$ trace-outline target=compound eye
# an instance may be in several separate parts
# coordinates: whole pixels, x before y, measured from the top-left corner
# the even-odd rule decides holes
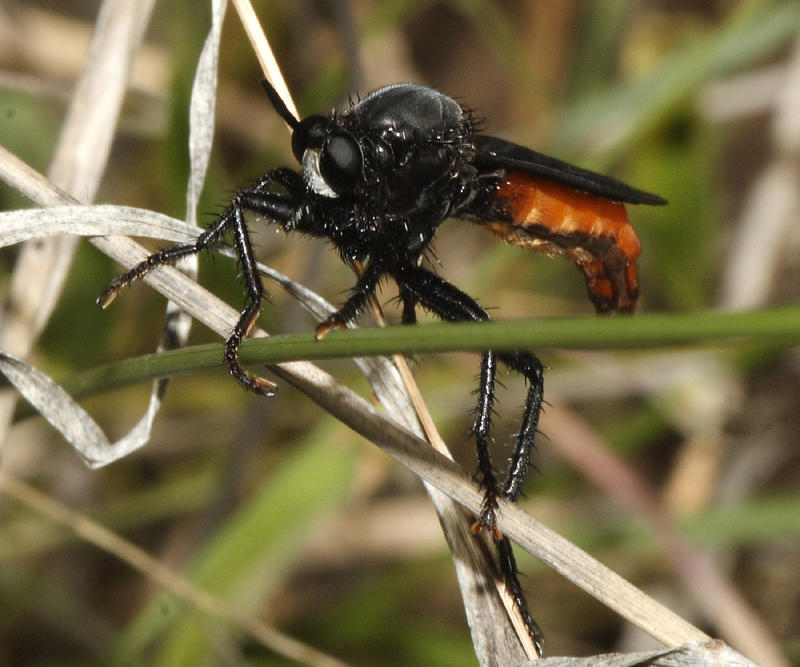
[[[344,133],[339,133],[331,136],[326,142],[321,151],[319,161],[320,174],[331,189],[339,193],[343,193],[351,189],[361,174],[362,166],[362,155],[359,145],[351,135]]]

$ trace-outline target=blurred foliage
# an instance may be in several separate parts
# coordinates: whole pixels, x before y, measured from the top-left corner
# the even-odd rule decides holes
[[[679,0],[544,1],[525,3],[483,0],[312,2],[262,1],[255,5],[303,113],[317,112],[397,79],[426,82],[471,105],[486,121],[487,131],[618,177],[668,198],[671,206],[630,212],[642,240],[642,309],[681,313],[714,308],[730,252],[730,240],[750,188],[768,164],[770,107],[724,123],[703,112],[697,99],[713,82],[786,61],[800,25],[798,4],[790,0],[687,2]],[[97,473],[86,470],[43,423],[29,419],[18,426],[3,463],[12,471],[129,538],[198,584],[332,655],[360,664],[469,664],[473,654],[444,540],[428,540],[435,513],[416,509],[422,486],[287,386],[270,402],[246,395],[221,370],[174,381],[151,444],[135,455]],[[234,663],[281,664],[285,661],[152,587],[140,574],[19,506],[0,505],[0,664],[154,663],[170,665]],[[800,364],[795,350],[772,350],[721,359],[742,394],[737,409],[724,420],[719,470],[706,481],[707,501],[681,519],[687,535],[726,557],[735,582],[794,659],[800,661],[798,416]],[[132,89],[98,201],[143,206],[181,217],[185,207],[187,108],[196,59],[209,26],[206,3],[158,2],[147,42],[167,83],[161,90]],[[26,11],[52,22],[53,38],[14,53],[0,49],[3,72],[23,75],[43,86],[30,88],[0,79],[0,142],[44,173],[58,137],[59,123],[83,54],[62,53],[67,44],[87,44],[97,2],[23,2],[5,17],[23,29]],[[163,316],[163,300],[141,286],[128,290],[108,312],[97,311],[93,298],[118,268],[85,245],[33,361],[56,377],[154,349]],[[686,598],[649,530],[552,453],[541,437],[525,503],[532,512],[640,585],[669,587],[674,598]],[[551,355],[547,388],[580,410],[661,496],[673,482],[691,434],[657,391],[618,395],[602,386],[588,391],[593,360],[631,367],[646,355]],[[436,248],[442,274],[487,304],[498,318],[591,312],[581,278],[569,265],[500,245],[479,229],[452,221],[442,227]],[[262,96],[258,66],[231,9],[223,33],[215,150],[202,205],[207,223],[234,190],[272,166],[292,161],[285,130]],[[549,654],[588,654],[618,649],[623,627],[618,619],[526,555],[520,555],[534,614],[547,633]],[[472,354],[420,358],[417,377],[443,435],[466,467],[473,468],[468,426],[477,361]],[[354,280],[334,255],[317,243],[258,227],[260,257],[336,302]],[[145,406],[146,387],[90,399],[86,406],[111,432],[122,433]],[[272,332],[310,331],[314,323],[275,287],[260,324]],[[231,261],[203,259],[200,279],[233,305],[242,299]],[[509,376],[497,422],[497,443],[510,442],[522,384]],[[773,303],[797,303],[800,266],[796,260],[779,267],[751,267],[781,276]],[[392,533],[396,553],[363,526],[379,525],[385,508],[407,502],[410,517]],[[348,363],[325,365],[364,394],[370,391]],[[2,210],[26,205],[5,186],[0,186]],[[3,251],[1,285],[7,284],[16,250]],[[352,24],[335,19],[337,3],[348,10]],[[216,340],[197,326],[192,342]],[[65,24],[79,40],[60,40]],[[380,296],[386,303],[396,293],[387,285]],[[731,153],[749,142],[761,150]]]

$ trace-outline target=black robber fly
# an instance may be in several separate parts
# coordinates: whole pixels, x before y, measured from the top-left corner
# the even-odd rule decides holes
[[[245,214],[250,211],[291,231],[329,239],[345,263],[364,267],[346,302],[315,329],[317,338],[358,318],[380,281],[388,276],[398,284],[403,324],[415,324],[418,305],[447,321],[487,321],[490,315],[476,301],[422,264],[440,223],[451,216],[485,226],[507,242],[571,259],[584,274],[589,296],[599,312],[631,312],[638,296],[636,261],[641,246],[627,218],[624,203],[662,205],[666,200],[503,140],[478,133],[478,122],[458,102],[436,90],[411,83],[390,85],[373,92],[344,111],[296,119],[266,80],[263,84],[274,108],[292,129],[292,151],[303,169],[276,168],[235,194],[229,206],[194,243],[161,250],[112,282],[97,300],[105,308],[125,286],[159,266],[212,247],[232,235],[246,285],[246,303],[224,349],[229,372],[244,388],[261,395],[270,395],[276,385],[243,369],[238,360],[239,345],[252,329],[261,309],[264,290],[256,265]],[[476,527],[488,529],[496,543],[503,576],[540,654],[541,633],[527,610],[510,544],[496,526],[499,497],[516,502],[527,471],[543,399],[543,366],[531,351],[513,351],[482,354],[476,416],[471,430],[476,442],[479,479],[485,495]],[[504,482],[495,476],[489,445],[498,361],[524,376],[530,383],[515,447]]]

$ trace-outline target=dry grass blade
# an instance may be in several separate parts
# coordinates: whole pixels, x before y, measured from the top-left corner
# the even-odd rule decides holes
[[[495,569],[490,552],[471,532],[471,521],[453,501],[426,482],[426,490],[433,502],[453,558],[476,654],[481,664],[509,664],[527,657],[534,660],[539,656],[525,626]],[[427,438],[433,447],[448,458],[452,458],[445,444],[437,432],[404,359],[396,355],[394,360],[396,369],[382,360],[356,360],[367,376],[379,400],[393,418],[421,438]],[[288,109],[298,118],[298,113],[276,60],[250,2],[246,0],[233,0],[236,9],[266,76],[277,89]],[[371,302],[373,311],[380,322],[385,323],[377,301],[373,298]]]
[[[783,76],[782,87],[776,100],[776,111],[772,126],[772,160],[750,191],[736,233],[737,237],[732,245],[733,254],[725,272],[721,305],[730,309],[743,309],[759,307],[766,302],[770,292],[780,279],[778,259],[795,230],[800,203],[800,169],[797,158],[800,147],[800,48],[798,39]],[[759,271],[753,271],[753,267],[760,267]]]
[[[535,661],[539,658],[536,648],[502,578],[497,571],[491,553],[482,535],[476,536],[471,532],[475,517],[470,517],[449,498],[430,484],[425,483],[426,490],[434,504],[453,559],[475,650],[481,664],[509,664],[525,657]],[[395,355],[393,360],[402,383],[401,403],[392,406],[406,415],[404,424],[417,435],[426,439],[435,450],[452,460],[452,455],[438,432],[405,358],[401,355]],[[370,299],[371,308],[382,327],[386,322],[377,299],[373,295]]]
[[[54,501],[26,484],[0,472],[0,490],[36,511],[67,527],[89,542],[113,554],[174,595],[201,610],[228,623],[284,656],[302,663],[325,665],[332,667],[339,666],[343,663],[302,643],[259,621],[256,617],[242,614],[238,609],[190,582],[130,542],[107,530],[98,524]]]
[[[150,235],[141,219],[153,220],[157,238],[167,231],[177,241],[189,241],[200,232],[195,223],[197,202],[204,180],[212,147],[217,78],[217,59],[225,2],[217,2],[214,6],[211,31],[201,54],[193,88],[190,115],[190,176],[187,191],[187,225],[154,213],[141,213],[127,231],[109,216],[119,212],[122,220],[130,220],[132,211],[106,209],[108,227],[104,230],[97,226],[92,209],[76,207],[46,213],[42,211],[12,212],[4,216],[3,242],[8,244],[29,238],[46,239],[24,250],[16,275],[22,276],[31,271],[31,263],[58,249],[60,271],[67,269],[77,236],[85,233]],[[106,155],[114,131],[124,86],[115,86],[107,93],[103,76],[114,76],[116,81],[125,82],[135,45],[139,43],[151,5],[147,3],[139,8],[145,13],[140,15],[131,3],[106,3],[100,16],[86,71],[76,94],[77,101],[62,134],[56,167],[76,161],[76,168],[68,171],[71,181],[64,175],[69,190],[96,189],[105,159],[87,161],[86,145]],[[160,379],[153,383],[149,404],[141,418],[128,433],[111,444],[94,421],[54,383],[31,367],[15,369],[19,376],[15,385],[65,437],[92,468],[107,465],[149,442],[152,425],[159,411],[168,380]],[[171,302],[167,306],[166,324],[158,349],[184,344],[190,331],[192,318]],[[29,305],[40,303],[34,295],[17,293],[12,286],[10,299]],[[189,257],[181,262],[180,269],[191,276],[197,275],[197,257]],[[60,292],[59,279],[51,278],[47,284],[51,292],[47,298],[52,299]],[[18,283],[27,291],[38,282],[27,278]],[[52,305],[38,309],[42,319],[52,309]],[[13,395],[8,394],[6,410],[11,411]],[[9,339],[3,349],[14,351],[15,347]],[[52,392],[52,401],[41,396],[48,390]],[[70,233],[69,237],[56,237],[59,231]],[[86,181],[77,180],[83,173]]]
[[[16,388],[38,411],[73,447],[89,467],[98,468],[124,457],[145,444],[149,440],[151,426],[158,408],[152,405],[145,414],[127,434],[112,444],[99,426],[61,387],[48,377],[20,359],[0,352],[0,370]]]
[[[145,413],[127,433],[114,442],[110,442],[97,423],[54,381],[17,357],[4,353],[0,361],[0,369],[16,388],[67,441],[91,468],[102,467],[128,455],[149,442],[152,425],[158,413],[163,392],[163,381],[155,381],[152,396]],[[24,241],[47,239],[56,234],[71,232],[73,237],[84,235],[110,235],[129,234],[139,236],[150,236],[175,241],[187,241],[195,237],[200,230],[170,217],[144,210],[118,206],[62,206],[49,209],[30,209],[0,213],[0,247]],[[183,332],[189,332],[184,323],[172,321],[173,327],[184,324]]]
[[[434,452],[423,442],[376,412],[368,403],[311,364],[294,363],[277,366],[275,372],[302,390],[344,422],[379,445],[430,484],[443,492],[442,500],[460,519],[454,516],[445,519],[451,526],[464,522],[463,516],[451,498],[474,510],[479,508],[481,495],[466,473]],[[509,536],[627,618],[670,646],[678,645],[690,640],[703,641],[708,638],[701,632],[642,595],[601,565],[528,517],[517,507],[504,504],[500,524]],[[156,289],[223,336],[227,335],[238,314],[171,267],[154,271],[147,279]],[[62,211],[80,221],[82,214],[71,206],[75,201],[17,163],[5,153],[0,153],[0,168],[19,190],[43,206],[57,204],[71,207]],[[210,135],[203,130],[213,130],[213,95],[198,99],[197,120],[191,121],[201,153],[193,153],[192,184],[188,195],[190,220],[197,192],[201,189]],[[97,238],[91,242],[128,268],[148,254],[139,246],[125,238]],[[50,217],[51,227],[47,226],[47,212],[26,213],[46,226],[38,230],[24,230],[24,217],[8,216],[10,234],[21,240],[27,234],[51,233],[62,230],[54,216]],[[157,220],[157,214],[143,212],[140,217],[152,225],[153,235],[180,234],[172,219]],[[103,227],[103,220],[85,221],[79,233],[108,233],[112,226]],[[388,379],[386,386],[395,386],[391,371],[374,362],[375,378]],[[202,79],[197,90],[215,92],[215,80]],[[397,416],[397,421],[416,430],[416,419]],[[475,542],[464,528],[457,528],[455,534]],[[495,649],[487,644],[482,653],[488,656]],[[224,2],[215,2],[215,11],[224,10]],[[214,40],[209,37],[210,51],[215,52]],[[206,66],[216,69],[213,57]],[[441,516],[448,515],[437,502]],[[139,212],[131,212],[131,218],[139,218]],[[114,215],[110,210],[98,217]],[[193,227],[184,225],[187,235]],[[402,402],[392,398],[387,403]],[[493,628],[487,627],[488,638]],[[477,617],[483,610],[474,610]]]
[[[704,666],[713,667],[723,666],[730,667],[755,667],[755,663],[742,656],[720,642],[710,642],[706,644],[693,643],[675,649],[626,653],[605,654],[582,658],[560,657],[546,659],[536,664],[545,667],[638,667],[644,665],[659,667],[700,667]]]
[[[50,169],[51,180],[76,197],[91,201],[99,185],[113,138],[133,56],[139,47],[152,10],[153,0],[106,0],[101,7],[85,69],[73,95],[68,114]],[[0,348],[19,357],[25,357],[47,322],[57,301],[73,256],[76,240],[73,236],[53,237],[47,242],[25,245],[20,254],[3,311],[6,316],[0,324]],[[0,399],[0,427],[4,432],[8,425],[15,401],[13,394],[7,394]]]
[[[212,25],[200,55],[192,88],[189,123],[190,133],[189,141],[190,173],[187,191],[187,224],[197,225],[197,204],[204,184],[212,147],[215,124],[218,58],[222,26],[226,5],[225,0],[213,0],[212,5]]]
[[[628,511],[641,517],[661,542],[662,548],[696,605],[715,626],[720,628],[735,646],[765,665],[777,666],[786,665],[776,641],[757,613],[724,573],[712,554],[687,540],[677,528],[662,502],[640,477],[612,452],[612,448],[602,441],[580,417],[562,405],[555,403],[548,411],[545,422],[554,448],[598,487],[602,489]]]
[[[262,29],[251,3],[247,0],[232,0],[245,30],[261,65],[262,69],[281,97],[289,110],[297,119],[299,115],[291,95],[268,41]]]
[[[515,506],[502,503],[499,527],[510,537],[524,548],[646,632],[668,646],[677,646],[690,641],[708,641],[709,637],[640,591],[598,562]],[[467,472],[379,413],[366,401],[312,364],[300,361],[271,367],[273,372],[302,391],[333,415],[381,448],[424,480],[473,512],[479,512],[483,496]],[[145,278],[146,282],[221,335],[226,333],[238,317],[238,313],[175,269],[165,268],[154,271]],[[43,186],[47,180],[31,176],[32,170],[4,151],[0,151],[0,178],[18,184],[20,192],[40,203],[51,203],[59,199],[63,205],[73,203],[55,188]],[[125,266],[132,266],[148,255],[144,248],[126,238],[93,238],[92,243]]]
[[[35,239],[41,239],[60,234],[70,234],[74,236],[101,236],[114,235],[137,236],[181,243],[192,241],[202,230],[198,227],[192,227],[180,220],[150,210],[124,206],[106,205],[83,206],[79,205],[44,208],[22,209],[14,211],[0,212],[0,248]]]

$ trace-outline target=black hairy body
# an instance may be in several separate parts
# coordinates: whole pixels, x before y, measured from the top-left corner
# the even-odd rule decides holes
[[[422,265],[440,223],[452,216],[485,226],[508,242],[571,258],[585,274],[589,295],[599,311],[632,311],[638,292],[635,261],[639,251],[638,241],[628,222],[623,203],[664,204],[664,200],[604,176],[587,171],[505,141],[480,134],[475,120],[457,102],[436,90],[413,84],[398,84],[377,90],[342,113],[295,119],[270,85],[264,84],[273,106],[292,128],[292,150],[303,169],[277,168],[237,193],[220,217],[192,244],[166,248],[114,280],[97,300],[105,307],[123,287],[158,266],[215,246],[230,234],[240,262],[246,291],[246,303],[224,350],[230,374],[245,388],[259,394],[271,394],[274,383],[251,374],[239,365],[238,350],[260,313],[264,291],[257,269],[245,215],[249,210],[288,231],[328,239],[346,263],[364,268],[343,305],[317,327],[317,338],[358,318],[380,281],[389,277],[398,284],[404,324],[415,324],[418,306],[448,321],[488,321],[489,315],[474,299]],[[527,610],[510,544],[497,527],[498,498],[517,501],[527,472],[543,399],[543,365],[531,351],[486,352],[482,355],[475,418],[472,426],[484,503],[475,529],[487,528],[497,546],[500,568],[523,619],[541,654],[541,633]],[[491,426],[498,362],[521,374],[529,384],[514,450],[504,481],[498,479],[491,459]]]

